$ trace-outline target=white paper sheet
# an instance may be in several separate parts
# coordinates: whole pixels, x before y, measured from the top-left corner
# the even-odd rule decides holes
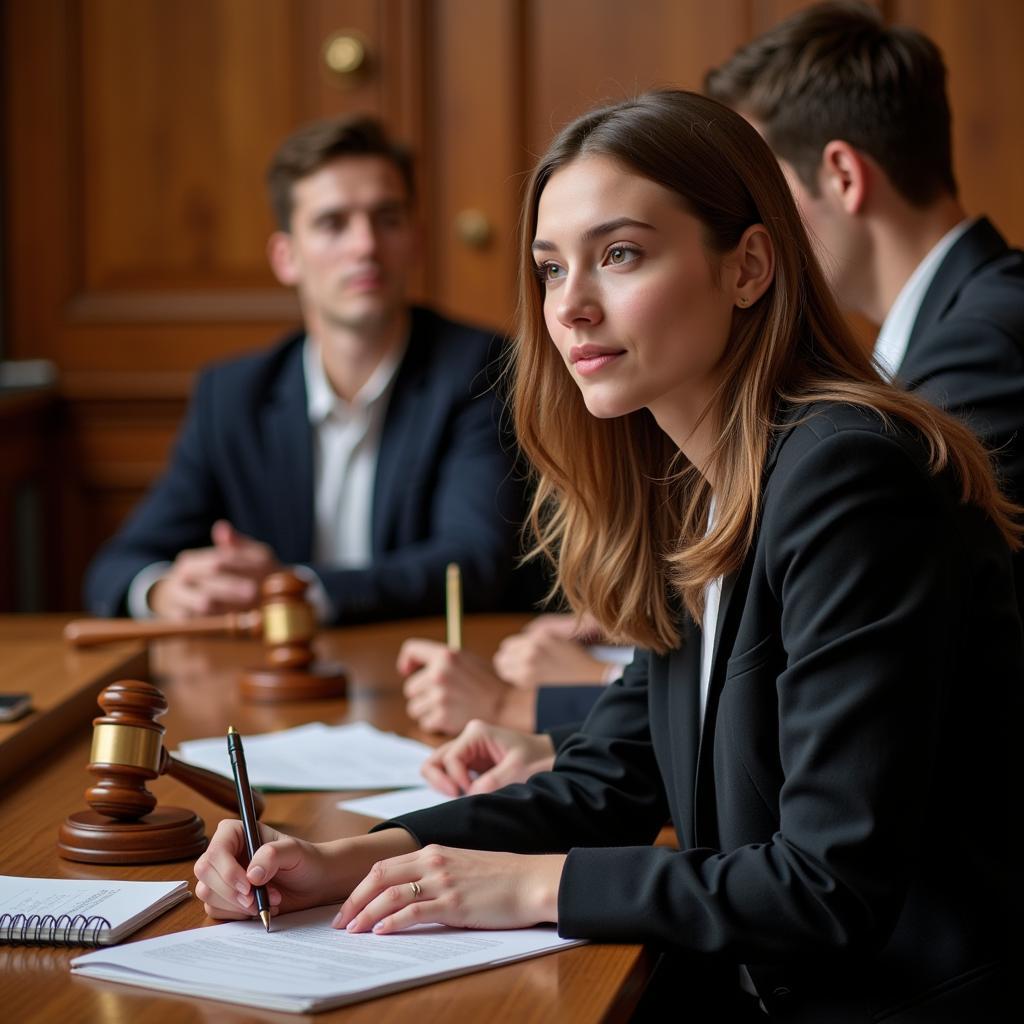
[[[420,766],[432,749],[423,743],[378,730],[364,721],[335,727],[314,723],[273,733],[243,736],[249,779],[253,786],[268,789],[321,790],[345,790],[421,786]],[[181,742],[175,756],[187,762],[232,777],[225,736]]]
[[[598,660],[609,664],[624,665],[630,664],[634,657],[635,649],[630,646],[590,645],[587,649],[591,656]]]
[[[342,801],[337,804],[339,808],[372,817],[387,820],[406,813],[442,804],[456,798],[447,796],[428,786],[423,786],[413,789],[404,789],[382,794]]]
[[[70,963],[73,973],[168,991],[275,1009],[298,1012],[325,1009],[486,967],[578,945],[578,941],[560,939],[552,927],[501,931],[474,931],[427,925],[384,937],[368,933],[354,935],[329,927],[338,907],[329,906],[275,918],[272,932],[268,935],[259,921],[233,922],[164,936],[78,957]]]

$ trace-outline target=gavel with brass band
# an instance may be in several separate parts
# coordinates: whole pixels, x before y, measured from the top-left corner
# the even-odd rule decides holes
[[[332,698],[345,695],[347,681],[345,671],[336,664],[315,663],[312,647],[316,626],[313,609],[305,598],[306,584],[293,573],[285,571],[268,575],[261,584],[261,606],[257,609],[178,621],[95,620],[89,619],[71,621],[64,629],[64,639],[78,647],[92,646],[115,641],[200,636],[241,636],[262,637],[266,653],[266,666],[244,670],[241,679],[242,695],[261,701]]]
[[[309,644],[315,634],[315,619],[312,608],[305,599],[306,584],[290,571],[268,574],[261,586],[261,607],[250,611],[234,612],[179,621],[117,619],[110,620],[94,619],[74,620],[65,626],[64,639],[76,646],[85,647],[125,640],[199,636],[238,636],[261,637],[268,649],[268,663],[285,667],[299,667],[309,664],[313,658]]]
[[[145,682],[130,680],[109,685],[100,693],[99,704],[105,714],[93,720],[93,737],[88,771],[97,779],[84,793],[91,810],[72,813],[60,828],[59,854],[68,859],[98,863],[142,863],[190,858],[205,849],[203,823],[192,811],[173,807],[157,807],[157,799],[146,787],[146,782],[166,773],[217,804],[238,814],[236,791],[232,779],[176,760],[163,745],[164,727],[155,720],[167,710],[167,700],[159,689]],[[262,797],[254,793],[257,815],[265,809]]]

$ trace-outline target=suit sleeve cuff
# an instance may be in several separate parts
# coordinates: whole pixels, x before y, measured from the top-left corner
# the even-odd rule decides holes
[[[154,613],[148,602],[148,596],[151,589],[167,572],[173,563],[164,561],[151,564],[139,571],[132,580],[129,586],[126,599],[126,605],[129,615],[134,619],[148,619],[154,617]]]
[[[306,565],[293,565],[291,570],[308,585],[305,596],[314,610],[319,625],[329,623],[335,620],[335,608],[319,575],[310,567]]]

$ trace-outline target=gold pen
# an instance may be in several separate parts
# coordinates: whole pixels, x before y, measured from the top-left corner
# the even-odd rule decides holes
[[[455,563],[449,563],[446,572],[446,610],[447,644],[449,650],[456,651],[460,650],[462,645],[462,592],[460,567]]]

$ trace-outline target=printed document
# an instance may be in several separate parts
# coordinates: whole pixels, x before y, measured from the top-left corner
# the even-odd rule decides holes
[[[498,931],[466,930],[427,925],[390,935],[352,934],[329,927],[338,907],[328,906],[275,918],[269,935],[258,920],[232,922],[159,937],[81,956],[70,962],[73,973],[158,990],[292,1012],[316,1012],[457,975],[571,947],[582,941],[560,939],[553,927]]]
[[[420,766],[433,749],[425,744],[377,729],[363,721],[332,727],[317,722],[286,730],[243,736],[249,778],[252,785],[264,789],[301,790],[351,790],[423,786]],[[224,736],[181,742],[176,753],[179,759],[232,778],[232,773]]]
[[[403,789],[386,793],[340,801],[337,806],[341,809],[384,820],[388,820],[399,815],[439,805],[456,798],[447,796],[428,786],[422,786],[412,789]]]

